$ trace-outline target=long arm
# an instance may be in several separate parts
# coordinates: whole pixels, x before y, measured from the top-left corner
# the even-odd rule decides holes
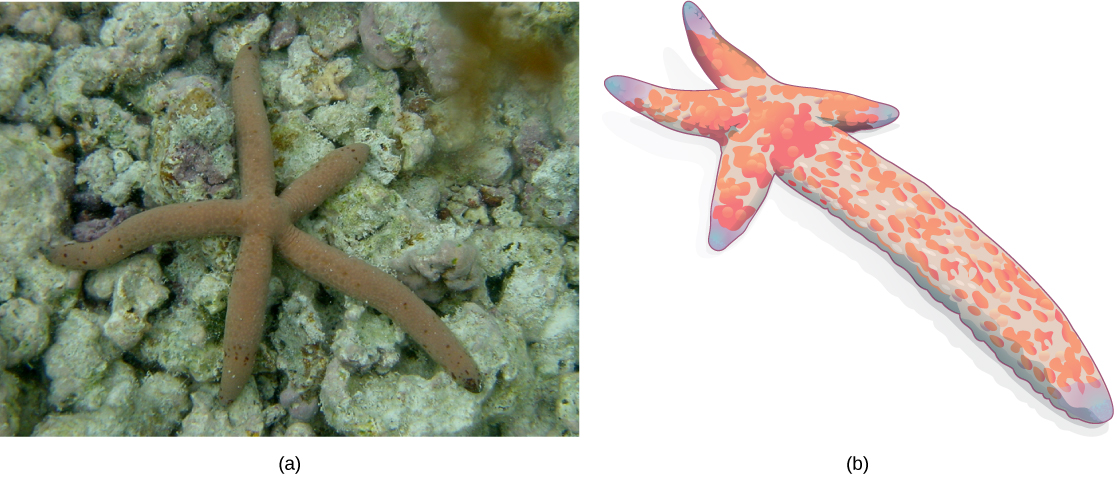
[[[73,243],[57,247],[49,253],[48,258],[52,263],[72,269],[91,270],[109,266],[144,248],[162,242],[218,235],[238,235],[244,225],[239,200],[211,200],[201,202],[174,204],[151,209],[129,218],[96,240],[86,243]]]
[[[971,221],[924,183],[835,127],[832,139],[821,143],[815,156],[797,158],[780,179],[804,196],[828,211],[884,251],[936,300],[959,315],[976,340],[988,346],[1000,360],[1060,410],[1072,417],[1090,423],[1103,423],[1113,416],[1113,404],[1102,376],[1066,316],[1057,305],[1023,267]]]
[[[418,343],[466,389],[473,392],[481,391],[481,374],[472,358],[450,330],[428,306],[408,288],[390,275],[327,244],[291,226],[278,243],[279,252],[294,266],[316,280],[335,288],[352,297],[364,301],[387,315]]]

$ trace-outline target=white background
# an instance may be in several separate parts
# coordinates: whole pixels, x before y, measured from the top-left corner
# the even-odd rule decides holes
[[[1085,426],[1053,408],[975,341],[956,316],[931,299],[877,248],[777,181],[747,232],[722,254],[707,249],[706,238],[718,150],[715,142],[672,132],[622,107],[599,85],[605,76],[622,74],[672,88],[707,89],[712,86],[691,56],[681,18],[681,2],[671,0],[636,9],[602,4],[582,11],[582,218],[583,439],[623,443],[629,465],[640,456],[654,457],[637,466],[655,475],[714,470],[814,476],[843,474],[848,455],[868,455],[871,475],[902,476],[961,474],[1022,475],[1115,473],[1117,442],[1108,426]],[[1117,378],[1117,331],[1110,308],[1115,284],[1109,178],[1116,170],[1111,131],[1113,60],[1112,12],[1067,1],[1041,10],[984,7],[982,2],[936,2],[918,7],[906,2],[702,2],[698,3],[718,31],[781,82],[855,93],[899,108],[901,118],[883,131],[857,134],[868,146],[929,184],[1013,255],[1063,308],[1104,374]]]
[[[712,252],[705,243],[718,150],[715,142],[671,132],[635,114],[614,100],[601,85],[606,76],[622,74],[676,89],[712,88],[691,56],[681,18],[682,1],[647,2],[589,1],[581,5],[581,438],[573,439],[46,440],[5,440],[3,455],[47,452],[40,460],[15,462],[37,471],[149,470],[165,476],[276,474],[279,455],[300,455],[304,476],[571,476],[843,476],[848,455],[868,456],[871,476],[977,476],[1111,475],[1117,467],[1117,441],[1108,425],[1090,426],[1065,418],[975,342],[953,313],[936,304],[879,250],[777,181],[748,231],[723,253]],[[1020,262],[1065,311],[1101,370],[1117,387],[1117,332],[1112,313],[1114,274],[1112,197],[1114,85],[1112,7],[1064,1],[1038,8],[984,6],[984,2],[705,1],[698,3],[720,33],[782,82],[854,93],[896,106],[902,116],[884,131],[856,135],[874,150],[921,179],[966,214]]]

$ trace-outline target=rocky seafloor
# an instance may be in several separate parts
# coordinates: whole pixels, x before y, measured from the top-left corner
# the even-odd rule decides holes
[[[228,4],[222,3],[66,4],[0,3],[0,328],[0,435],[279,436],[366,435],[578,435],[579,366],[578,207],[578,6],[570,3],[432,4]],[[277,258],[271,280],[266,329],[251,381],[238,399],[226,408],[217,399],[226,300],[239,240],[219,237],[159,244],[111,267],[82,275],[54,265],[43,256],[53,243],[91,240],[141,210],[173,203],[237,197],[239,189],[229,84],[232,60],[242,44],[260,43],[263,87],[281,188],[299,176],[335,147],[356,142],[368,144],[374,153],[359,175],[296,227],[395,275],[427,301],[469,349],[485,376],[482,394],[465,392],[384,314],[310,279]]]

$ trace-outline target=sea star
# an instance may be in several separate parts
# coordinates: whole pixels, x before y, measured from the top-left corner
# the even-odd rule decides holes
[[[711,212],[709,243],[714,250],[723,250],[745,231],[764,199],[774,176],[833,215],[885,252],[937,301],[958,315],[978,341],[989,346],[999,360],[1070,418],[1099,424],[1113,417],[1113,403],[1104,380],[1068,319],[1033,278],[993,240],[924,183],[883,158],[847,133],[889,125],[899,116],[895,107],[842,92],[793,86],[776,81],[754,61],[720,36],[694,2],[684,3],[683,18],[692,52],[717,89],[697,91],[667,89],[619,75],[604,80],[608,91],[628,107],[672,130],[714,139],[721,145],[721,157]]]
[[[465,388],[475,393],[481,390],[481,378],[476,364],[451,331],[419,297],[392,276],[327,244],[294,227],[294,223],[330,197],[360,171],[371,150],[364,144],[352,144],[333,151],[277,195],[270,130],[261,95],[258,48],[248,45],[241,48],[234,63],[231,83],[241,181],[241,198],[234,200],[215,200],[168,205],[150,209],[128,219],[93,242],[62,245],[49,252],[49,261],[69,268],[87,270],[105,267],[155,243],[220,235],[237,235],[241,242],[228,298],[220,397],[226,405],[235,399],[249,378],[262,335],[273,249],[298,269],[314,279],[361,300],[390,316]]]

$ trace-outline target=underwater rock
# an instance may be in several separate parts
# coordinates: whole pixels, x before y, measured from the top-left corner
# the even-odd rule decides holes
[[[379,24],[384,21],[382,14],[379,23],[377,12],[382,7],[374,3],[367,3],[360,14],[358,31],[364,51],[364,58],[373,62],[377,67],[387,70],[402,67],[408,59],[407,44],[393,44],[388,42],[381,30],[390,36],[392,32],[387,29],[391,26],[386,21],[384,28]]]
[[[329,61],[312,50],[309,37],[305,35],[298,35],[288,48],[288,66],[280,75],[278,81],[281,101],[286,108],[306,112],[316,107],[326,105],[332,102],[346,99],[346,92],[338,85],[353,72],[354,64],[350,58],[344,57]]]
[[[550,127],[546,118],[539,115],[532,115],[522,120],[512,142],[514,152],[517,159],[517,164],[523,171],[524,175],[529,176],[538,169],[545,156],[553,150],[555,141],[550,132]]]
[[[271,26],[270,20],[266,14],[258,14],[250,21],[239,21],[218,28],[211,37],[215,59],[220,63],[231,66],[242,45],[258,42],[266,34]]]
[[[119,80],[127,82],[133,82],[146,75],[164,70],[170,62],[184,51],[188,35],[204,29],[206,25],[195,24],[188,13],[190,5],[179,3],[122,3],[112,7],[112,17],[104,22],[99,35],[100,44],[108,48],[109,58],[114,67],[111,71],[120,75]]]
[[[491,147],[482,150],[476,154],[468,155],[468,160],[462,161],[463,177],[474,179],[481,184],[492,185],[506,183],[512,173],[513,160],[507,149],[503,147]]]
[[[466,44],[465,37],[458,28],[444,21],[437,5],[425,3],[369,3],[361,12],[359,30],[366,57],[382,69],[404,68],[408,70],[422,69],[433,93],[442,97],[459,89],[461,85],[458,77],[461,67],[461,47]]]
[[[157,363],[167,372],[188,376],[196,382],[215,382],[219,377],[223,355],[221,343],[215,340],[209,340],[210,334],[207,330],[207,324],[214,328],[219,326],[223,315],[216,317],[205,313],[193,303],[181,304],[176,303],[167,311],[159,311],[140,343],[137,355],[146,362]]]
[[[0,38],[0,58],[4,58],[4,66],[0,71],[0,116],[5,116],[9,114],[23,91],[52,56],[50,47],[37,43],[16,41],[5,36]]]
[[[358,29],[366,57],[382,69],[393,69],[405,66],[409,60],[416,42],[424,41],[426,25],[435,17],[437,10],[432,4],[408,4],[368,3],[360,13]]]
[[[143,187],[145,194],[145,205],[150,207],[181,202],[191,202],[206,199],[232,198],[235,194],[235,155],[231,141],[234,130],[232,110],[219,95],[220,83],[207,76],[174,76],[152,83],[146,90],[138,106],[152,115],[151,172]]]
[[[300,422],[294,422],[286,430],[284,436],[291,437],[311,437],[316,436],[312,427],[308,423]]]
[[[7,117],[14,121],[34,124],[40,127],[51,127],[55,118],[52,101],[48,95],[45,84],[40,79],[33,79],[19,96]]]
[[[19,382],[17,377],[13,374],[4,370],[0,369],[0,437],[7,437],[16,436],[20,429],[20,423],[21,409],[19,400],[20,396]]]
[[[351,370],[335,358],[327,367],[320,396],[322,408],[328,423],[339,432],[350,435],[431,435],[440,436],[476,433],[483,420],[481,413],[486,394],[473,394],[456,385],[444,370],[439,369],[430,377],[393,371],[382,375]],[[504,333],[504,328],[490,315],[474,304],[467,304],[444,320],[474,358],[483,374],[486,390],[492,389],[498,370],[505,380],[515,380],[517,376],[508,347],[511,341]]]
[[[271,50],[278,50],[287,47],[293,40],[298,32],[298,24],[293,18],[283,18],[277,20],[272,27],[271,31],[268,38],[268,48]]]
[[[478,245],[481,252],[479,262],[487,277],[502,276],[502,288],[496,310],[514,320],[522,327],[526,339],[534,342],[554,333],[551,329],[564,329],[576,324],[569,324],[570,316],[564,310],[577,303],[576,292],[569,287],[564,275],[565,261],[562,252],[563,236],[526,227],[518,229],[499,229],[490,234],[479,235]]]
[[[502,435],[528,436],[554,435],[560,423],[554,407],[555,379],[539,374],[533,367],[530,347],[526,343],[522,328],[514,320],[496,310],[486,310],[474,303],[464,303],[453,317],[473,326],[462,332],[469,347],[476,347],[484,351],[477,353],[479,362],[499,363],[503,364],[495,374],[498,378],[489,397],[485,402],[482,411],[482,423],[489,429],[499,429]]]
[[[169,296],[169,290],[162,285],[163,275],[155,256],[148,254],[139,254],[107,268],[94,272],[86,282],[86,291],[90,296],[103,300],[111,300],[111,312],[102,327],[105,336],[122,350],[129,350],[138,343],[149,326],[147,319],[148,314],[166,301]]]
[[[358,26],[359,20],[357,10],[360,5],[341,3],[322,3],[290,8],[293,14],[297,19],[302,30],[309,38],[309,45],[314,52],[325,58],[331,58],[338,52],[356,44],[358,39]]]
[[[80,25],[68,19],[62,19],[50,37],[50,42],[55,48],[74,47],[81,44],[85,36],[83,31]]]
[[[318,288],[309,283],[310,287],[301,287],[292,291],[288,297],[282,300],[277,321],[278,327],[271,337],[271,342],[276,352],[275,367],[284,372],[289,389],[305,390],[314,386],[320,381],[329,358],[327,354],[328,344],[325,330],[331,325],[317,308],[312,295]]]
[[[63,223],[68,220],[67,199],[73,180],[73,166],[71,162],[56,156],[47,143],[47,138],[40,136],[34,127],[28,124],[17,126],[0,124],[0,149],[3,153],[4,167],[0,169],[0,224],[5,225],[0,230],[0,301],[8,301],[15,297],[22,297],[41,307],[52,316],[72,306],[77,300],[76,294],[66,288],[71,273],[47,262],[41,251],[44,244],[49,244]]]
[[[563,245],[563,254],[566,270],[565,276],[568,282],[576,287],[579,283],[579,271],[580,267],[579,254],[579,241],[570,241]]]
[[[151,134],[151,128],[141,124],[133,114],[125,110],[114,101],[101,98],[92,98],[89,103],[91,108],[89,112],[73,123],[77,137],[78,146],[87,153],[103,147],[125,150],[136,157],[145,157]]]
[[[121,223],[129,217],[137,214],[141,211],[133,206],[129,205],[127,206],[114,208],[113,216],[109,218],[95,219],[85,219],[85,211],[79,215],[79,222],[75,224],[72,232],[74,240],[78,242],[89,242],[97,239]]]
[[[579,345],[578,338],[579,317],[578,308],[578,295],[574,292],[570,292],[561,295],[547,314],[546,321],[537,339],[533,341],[529,349],[536,370],[541,376],[549,377],[578,370]]]
[[[63,5],[55,3],[27,2],[29,3],[6,3],[0,6],[0,32],[4,32],[8,27],[13,27],[16,32],[27,35],[31,35],[43,38],[50,36],[63,17]]]
[[[553,95],[547,109],[551,115],[551,121],[562,139],[568,144],[579,145],[579,61],[570,61],[562,70],[562,81],[558,89]]]
[[[149,163],[134,161],[132,156],[126,150],[118,149],[99,148],[79,163],[75,180],[77,185],[86,185],[86,192],[98,197],[103,202],[113,206],[122,206],[128,201],[134,190],[141,188],[148,180],[150,172]]]
[[[137,382],[134,369],[120,360],[113,362],[103,384],[106,390],[103,403],[97,410],[72,413],[52,413],[35,427],[33,436],[168,436],[178,427],[190,405],[185,385],[181,379],[162,372],[156,372],[146,376]]]
[[[419,170],[432,155],[436,141],[434,134],[427,128],[421,116],[410,112],[404,112],[400,114],[399,120],[393,129],[393,133],[398,136],[401,145],[402,169],[406,171],[412,171]]]
[[[578,214],[579,208],[578,197],[578,146],[569,146],[551,152],[543,159],[538,168],[528,176],[522,195],[524,206],[525,217],[540,227],[554,228],[567,235],[578,236]]]
[[[305,392],[299,392],[289,387],[280,393],[280,405],[286,410],[293,422],[309,422],[317,413],[318,409],[317,396],[308,396],[304,397]]]
[[[51,378],[49,398],[50,404],[59,410],[71,407],[79,411],[94,411],[100,408],[108,392],[104,380],[109,376],[110,366],[122,353],[102,337],[102,325],[108,317],[73,308],[57,327],[53,342],[47,350],[43,360],[47,377]]]
[[[315,130],[331,140],[339,144],[350,144],[353,131],[368,127],[368,112],[346,100],[315,108],[312,113],[311,124]]]
[[[481,187],[482,199],[489,208],[490,215],[494,224],[501,227],[514,229],[523,226],[523,215],[519,212],[520,206],[516,193],[523,188],[521,179],[515,179],[509,185],[492,188],[488,187]]]
[[[384,186],[372,176],[360,175],[352,181],[337,195],[325,201],[316,211],[317,217],[301,220],[312,234],[329,234],[335,247],[385,270],[391,259],[409,238],[415,238],[418,231],[426,231],[429,227],[420,213],[409,207],[395,191]]]
[[[452,185],[445,192],[446,198],[441,202],[442,210],[448,216],[454,218],[458,224],[469,225],[489,225],[488,206],[484,201],[480,189],[471,185],[460,186]]]
[[[402,169],[402,160],[399,155],[393,153],[390,146],[395,143],[392,138],[379,131],[366,128],[362,128],[354,132],[354,142],[370,145],[371,153],[370,159],[366,164],[365,168],[376,181],[382,185],[388,185],[395,179]]]
[[[166,69],[174,60],[181,57],[187,50],[190,35],[208,30],[209,24],[220,22],[244,9],[244,4],[226,3],[222,4],[212,3],[193,4],[179,3],[123,3],[112,6],[112,16],[104,20],[95,36],[99,43],[56,51],[55,66],[46,84],[48,92],[53,101],[53,109],[59,120],[69,124],[93,112],[90,95],[101,93],[110,86],[135,85]]]
[[[101,92],[108,86],[112,67],[106,48],[84,45],[73,49],[60,51],[55,56],[56,65],[46,84],[48,98],[52,98],[53,112],[58,119],[68,124],[92,111],[91,99],[86,96]]]
[[[559,382],[559,388],[555,406],[559,418],[568,431],[575,435],[579,434],[579,374],[577,372],[562,375]]]
[[[315,129],[313,123],[306,115],[299,111],[284,111],[274,122],[271,132],[275,149],[277,166],[275,169],[276,179],[279,184],[285,185],[289,184],[313,167],[324,156],[337,147]]]
[[[411,249],[404,255],[393,261],[393,268],[397,271],[396,277],[428,302],[438,302],[446,294],[447,290],[458,291],[466,291],[479,286],[484,282],[480,268],[474,266],[478,253],[475,246],[467,242],[443,241],[435,251],[424,251],[417,247]]]
[[[495,28],[503,39],[510,41],[538,43],[549,41],[560,36],[563,29],[577,24],[579,12],[579,6],[577,2],[509,2],[495,6],[491,16],[496,20]]]
[[[310,127],[338,145],[356,142],[367,144],[373,154],[364,169],[375,176],[381,184],[388,185],[402,169],[417,168],[425,162],[432,152],[433,136],[426,127],[422,118],[402,110],[399,97],[400,82],[395,72],[379,70],[365,65],[355,65],[353,71],[345,80],[345,99],[315,108],[311,113]]]
[[[400,348],[405,339],[402,330],[394,325],[386,316],[372,313],[362,304],[350,303],[345,310],[341,327],[337,330],[330,348],[334,358],[339,359],[342,366],[359,373],[374,371],[379,374],[385,374],[399,363],[401,356]]]
[[[50,323],[46,311],[40,306],[24,298],[16,298],[0,305],[0,367],[5,368],[32,360],[45,350],[50,338]]]
[[[220,405],[217,398],[218,386],[214,383],[204,385],[189,395],[192,406],[190,412],[183,420],[180,436],[222,436],[229,437],[260,436],[264,433],[265,417],[254,380],[249,380],[242,392],[234,402],[227,406]]]
[[[434,15],[425,20],[426,29],[420,38],[412,47],[415,61],[426,74],[428,83],[433,94],[445,96],[457,91],[463,86],[459,76],[467,66],[463,59],[462,48],[467,45],[466,38],[458,27],[444,21],[441,15]]]

